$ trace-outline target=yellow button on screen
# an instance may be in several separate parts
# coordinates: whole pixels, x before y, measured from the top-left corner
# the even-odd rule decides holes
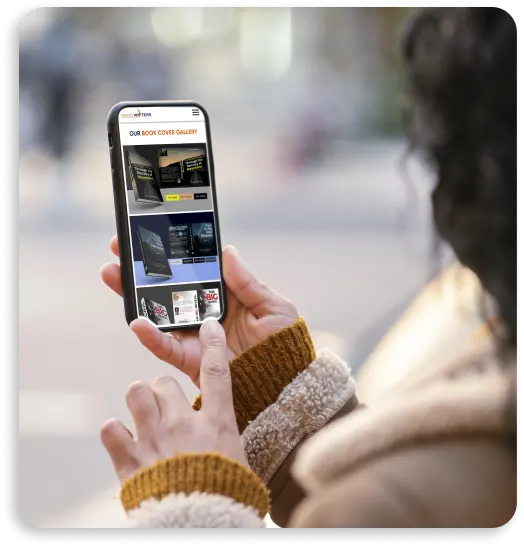
[[[165,198],[166,201],[179,201],[180,199],[180,195],[178,194],[169,194],[171,195],[166,195]]]

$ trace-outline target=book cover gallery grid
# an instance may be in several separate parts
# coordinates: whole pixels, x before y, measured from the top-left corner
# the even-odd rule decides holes
[[[158,325],[175,325],[197,323],[209,316],[220,317],[221,311],[220,270],[205,143],[185,145],[140,145],[123,147],[130,232],[132,244],[133,264],[138,312]]]
[[[167,213],[212,210],[212,203],[206,146],[203,142],[196,144],[146,145],[123,146],[123,152],[125,169],[128,210],[130,214]]]

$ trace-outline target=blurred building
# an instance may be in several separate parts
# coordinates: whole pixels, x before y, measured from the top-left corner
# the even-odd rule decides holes
[[[283,122],[290,123],[313,110],[328,119],[343,136],[369,131],[384,115],[383,97],[396,91],[390,77],[396,68],[391,45],[403,10],[363,8],[156,8],[152,9],[100,8],[46,8],[31,12],[21,26],[21,61],[22,85],[43,76],[40,69],[42,56],[63,65],[65,72],[71,67],[82,84],[83,99],[87,101],[80,109],[90,111],[101,106],[101,112],[92,121],[102,120],[109,106],[120,100],[174,99],[192,97],[202,102],[217,116],[227,117],[229,123],[249,123],[251,127],[282,127]]]

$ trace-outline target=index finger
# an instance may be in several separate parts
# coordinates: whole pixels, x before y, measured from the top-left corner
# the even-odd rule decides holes
[[[214,318],[206,318],[201,326],[199,335],[202,355],[200,373],[200,381],[202,400],[202,411],[219,414],[231,413],[234,417],[232,385],[227,353],[225,332],[219,322]]]

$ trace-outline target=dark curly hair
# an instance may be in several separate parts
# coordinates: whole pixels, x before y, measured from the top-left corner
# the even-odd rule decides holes
[[[451,245],[459,260],[477,274],[483,286],[495,299],[504,328],[504,348],[516,349],[516,85],[516,26],[510,15],[498,8],[426,8],[414,13],[406,25],[401,44],[401,51],[406,71],[409,98],[408,131],[412,148],[421,154],[436,175],[436,184],[432,194],[434,220],[438,234]]]

